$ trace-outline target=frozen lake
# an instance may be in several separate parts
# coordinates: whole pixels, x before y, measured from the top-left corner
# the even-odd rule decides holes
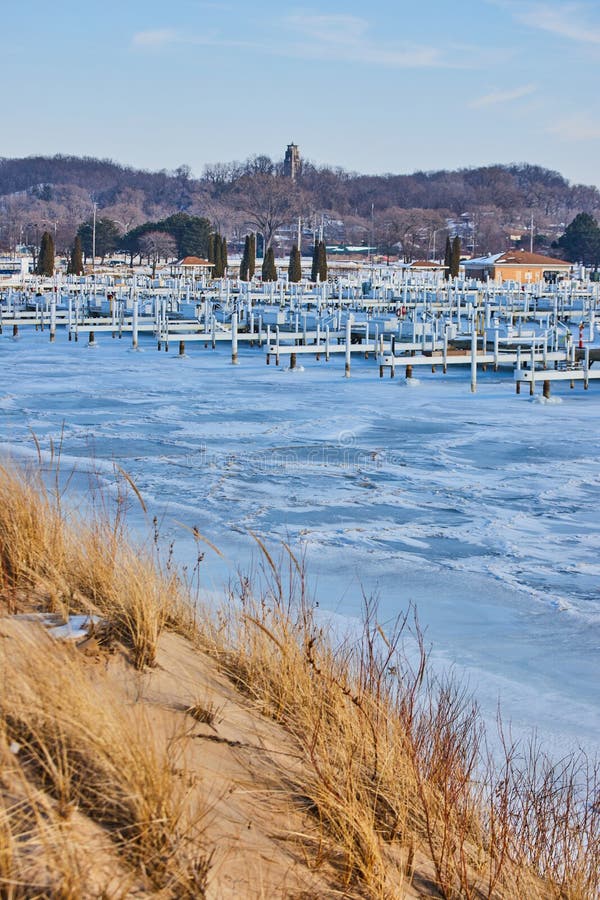
[[[152,339],[142,339],[143,352],[132,353],[126,344],[102,335],[97,349],[69,342],[61,330],[53,346],[45,334],[24,333],[18,342],[1,336],[0,410],[3,450],[18,456],[32,451],[31,428],[45,448],[63,434],[63,467],[75,462],[82,474],[93,467],[110,475],[113,459],[133,476],[150,509],[161,518],[163,535],[177,538],[180,559],[192,557],[191,541],[178,522],[197,527],[226,554],[225,564],[208,550],[202,574],[206,586],[219,591],[231,572],[247,564],[253,551],[248,528],[275,542],[282,537],[306,552],[310,578],[321,607],[349,617],[358,613],[362,589],[379,594],[382,619],[390,620],[413,600],[438,664],[453,664],[465,673],[487,715],[493,718],[498,700],[517,734],[535,727],[554,754],[579,745],[595,751],[600,739],[600,456],[600,386],[592,383],[588,392],[553,384],[554,404],[517,397],[508,372],[480,374],[477,395],[470,395],[467,368],[442,377],[425,372],[411,388],[401,379],[379,381],[376,364],[353,358],[352,379],[344,380],[342,357],[327,364],[302,359],[304,372],[267,367],[259,350],[240,348],[240,366],[232,367],[225,349],[213,353],[193,344],[186,359],[155,351]]]

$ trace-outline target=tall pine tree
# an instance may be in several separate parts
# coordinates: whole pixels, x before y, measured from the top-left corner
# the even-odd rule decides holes
[[[461,249],[461,242],[458,235],[454,237],[452,244],[452,249],[450,269],[450,274],[452,278],[458,277],[460,265]]]
[[[445,248],[444,261],[444,274],[446,279],[449,279],[452,260],[452,245],[451,240],[449,235],[447,235]]]
[[[222,276],[226,277],[227,273],[228,261],[228,251],[226,238],[222,236],[221,241],[221,258]]]
[[[78,234],[75,238],[73,246],[71,250],[67,271],[68,274],[81,275],[84,273],[83,259],[82,254],[82,246],[80,238]]]
[[[291,251],[288,269],[288,281],[291,283],[298,283],[302,280],[301,259],[300,252],[296,244],[294,244]]]
[[[243,253],[240,265],[239,275],[240,281],[249,281],[249,264],[250,242],[250,236],[246,235]]]
[[[325,243],[321,239],[318,246],[318,267],[319,279],[322,283],[327,281],[328,275],[328,268]]]
[[[312,257],[311,278],[311,282],[317,282],[319,274],[319,242],[315,240]]]
[[[266,251],[262,266],[262,278],[263,282],[273,282],[277,280],[277,273],[276,269],[274,251],[272,246],[269,246]]]
[[[253,231],[250,235],[250,240],[248,262],[248,270],[249,280],[252,280],[255,272],[256,262],[256,235]]]
[[[54,275],[55,255],[53,236],[46,230],[42,235],[39,253],[36,270],[37,275],[50,276]]]
[[[207,258],[209,262],[214,263],[215,261],[215,233],[211,232],[208,238]]]
[[[214,236],[214,244],[213,242],[214,250],[214,257],[213,278],[221,278],[223,274],[222,245],[221,237],[217,232]]]

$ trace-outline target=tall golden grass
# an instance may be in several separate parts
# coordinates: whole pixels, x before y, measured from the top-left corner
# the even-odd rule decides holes
[[[200,823],[189,814],[186,786],[178,773],[177,740],[171,740],[168,751],[152,739],[152,726],[140,705],[99,670],[90,666],[76,649],[60,645],[44,632],[21,624],[3,635],[0,677],[3,689],[0,699],[1,770],[3,785],[23,786],[0,813],[0,830],[6,837],[0,840],[0,884],[12,882],[5,873],[13,866],[20,875],[12,878],[13,888],[22,882],[28,859],[35,861],[34,872],[48,867],[49,853],[43,853],[43,867],[30,849],[41,842],[47,850],[49,834],[62,835],[73,815],[80,811],[99,826],[130,868],[155,887],[170,891],[165,896],[202,896],[207,869],[207,855],[202,847]],[[74,865],[68,864],[58,881],[64,894],[65,873],[73,880]],[[46,875],[54,891],[58,890],[51,873]],[[82,861],[88,856],[84,849],[79,850]],[[191,853],[192,837],[197,844]]]
[[[562,898],[592,900],[600,890],[600,814],[598,768],[580,752],[554,765],[536,744],[521,746],[504,742],[500,756],[489,753],[480,713],[473,700],[456,680],[432,675],[416,617],[404,615],[386,632],[377,621],[377,604],[365,597],[361,632],[341,638],[328,627],[307,596],[304,568],[287,545],[281,559],[275,560],[257,537],[263,562],[259,590],[244,576],[231,590],[228,604],[212,619],[212,649],[230,678],[257,704],[294,734],[312,774],[310,780],[289,787],[306,800],[343,858],[343,881],[348,887],[360,882],[374,898],[402,897],[410,882],[420,883],[426,896],[477,898]]]
[[[295,739],[302,764],[284,773],[290,795],[320,826],[321,840],[294,835],[311,867],[326,859],[339,869],[340,890],[377,898],[401,898],[409,889],[442,898],[561,898],[591,900],[600,892],[600,808],[597,767],[579,753],[554,765],[535,744],[523,748],[506,740],[500,759],[488,751],[478,708],[457,682],[432,675],[416,618],[406,614],[388,629],[379,624],[376,604],[366,598],[361,632],[339,637],[316,612],[307,592],[304,566],[287,546],[277,560],[257,536],[262,572],[255,578],[241,577],[222,607],[198,614],[174,565],[160,566],[155,555],[131,544],[119,499],[114,517],[101,514],[81,522],[37,471],[0,467],[0,595],[8,613],[35,606],[61,612],[98,611],[107,624],[108,638],[122,643],[136,669],[153,665],[163,629],[178,629],[216,659],[224,672],[257,709],[279,722]],[[35,638],[14,634],[10,637],[14,653],[1,640],[3,697],[0,701],[0,796],[0,897],[19,897],[35,854],[22,851],[30,844],[56,846],[73,809],[84,810],[104,829],[132,872],[176,896],[203,896],[210,850],[201,846],[199,823],[188,822],[184,796],[168,762],[147,739],[148,724],[129,697],[118,697],[81,658],[37,634]],[[50,851],[39,854],[47,883],[77,884],[77,866],[62,864],[69,874],[58,872]],[[6,784],[29,785],[12,796]],[[23,748],[14,756],[11,743]]]
[[[20,468],[0,466],[0,589],[10,612],[20,608],[19,599],[38,597],[50,611],[66,615],[77,612],[97,613],[106,618],[114,636],[131,649],[133,663],[138,668],[153,664],[158,640],[166,625],[186,631],[193,625],[193,611],[184,592],[179,574],[171,567],[161,567],[151,550],[133,546],[127,535],[123,512],[125,483],[121,481],[113,518],[109,517],[103,505],[85,521],[63,505],[57,481],[45,481],[39,468]]]

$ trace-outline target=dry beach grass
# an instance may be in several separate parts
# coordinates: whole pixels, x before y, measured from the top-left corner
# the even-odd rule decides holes
[[[326,897],[561,898],[591,900],[600,891],[600,810],[596,767],[580,755],[553,764],[536,745],[522,748],[505,739],[502,757],[488,753],[477,707],[454,680],[433,677],[415,619],[408,615],[384,630],[374,603],[366,599],[362,629],[342,637],[316,611],[307,592],[303,566],[288,546],[277,560],[256,536],[260,571],[253,577],[241,576],[219,608],[200,608],[184,575],[149,548],[134,545],[127,534],[124,497],[137,489],[122,475],[113,513],[101,502],[82,519],[73,512],[51,472],[5,465],[0,471],[0,897]],[[92,637],[79,642],[56,641],[32,613],[92,613],[101,619]]]

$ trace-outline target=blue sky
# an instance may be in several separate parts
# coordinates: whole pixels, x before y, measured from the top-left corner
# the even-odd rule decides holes
[[[0,40],[3,123],[0,156],[61,152],[105,157],[149,169],[174,168],[185,162],[199,175],[205,164],[266,153],[278,159],[291,139],[311,161],[372,173],[453,168],[498,162],[525,161],[556,169],[575,182],[600,184],[600,2],[484,0],[368,2],[322,0],[318,3],[232,2],[107,0],[94,4],[62,0],[4,4]]]

